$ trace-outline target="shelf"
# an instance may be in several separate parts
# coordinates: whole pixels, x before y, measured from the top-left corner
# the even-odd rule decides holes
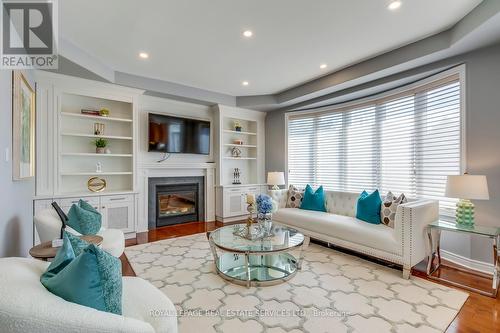
[[[224,130],[225,133],[237,134],[242,135],[251,135],[256,136],[257,134],[258,133],[248,132],[242,132],[231,130]]]
[[[251,148],[257,148],[257,146],[255,145],[249,145],[241,144],[243,145],[235,144],[224,144],[224,146],[232,147],[236,147]]]
[[[233,160],[256,160],[256,158],[254,157],[226,157],[228,156],[224,157],[224,159]]]
[[[88,176],[111,175],[132,175],[132,172],[99,172],[101,173],[95,172],[63,172],[62,171],[61,176]]]
[[[131,123],[134,121],[131,119],[122,118],[110,117],[97,116],[91,115],[87,115],[75,113],[65,112],[61,112],[61,115],[66,116],[81,118],[93,119],[97,119],[106,121],[110,121],[123,122]]]
[[[61,153],[61,156],[77,156],[101,157],[131,157],[134,155],[130,154],[106,154],[88,153]]]
[[[82,137],[94,138],[98,139],[99,138],[108,139],[127,140],[131,140],[134,138],[130,137],[119,136],[101,135],[86,134],[66,133],[61,133],[62,136]]]

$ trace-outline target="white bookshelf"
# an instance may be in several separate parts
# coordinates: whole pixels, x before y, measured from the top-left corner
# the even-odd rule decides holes
[[[125,192],[134,190],[134,109],[132,101],[127,101],[99,96],[84,95],[77,93],[61,92],[58,97],[58,158],[57,193],[88,193],[87,182],[89,178],[99,176],[106,180],[107,184],[106,192]],[[97,154],[93,141],[100,138],[107,140],[110,154]],[[106,107],[110,112],[109,116],[88,115],[80,113],[82,109],[94,109],[99,110]],[[104,123],[104,133],[100,135],[94,135],[94,123]],[[97,172],[97,163],[100,163],[102,172]]]

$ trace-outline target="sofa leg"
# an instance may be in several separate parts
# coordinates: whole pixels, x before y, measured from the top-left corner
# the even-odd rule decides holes
[[[411,274],[411,268],[407,268],[403,267],[403,278],[405,279],[409,279]]]

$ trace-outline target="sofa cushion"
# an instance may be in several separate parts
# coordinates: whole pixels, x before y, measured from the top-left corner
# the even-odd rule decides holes
[[[381,222],[389,227],[394,228],[394,224],[397,210],[397,207],[401,204],[409,202],[403,192],[399,197],[395,197],[392,192],[389,191],[383,201],[380,213]]]
[[[68,301],[94,308],[98,310],[118,314],[122,314],[122,290],[121,261],[91,243],[81,254],[68,263],[54,275],[50,269],[41,276],[40,281],[50,292]],[[66,244],[71,244],[66,236],[64,240]],[[59,252],[64,252],[64,245]]]
[[[300,206],[300,209],[307,210],[326,212],[325,203],[325,199],[323,186],[321,186],[315,191],[313,191],[312,187],[308,184],[306,187],[304,194],[304,198]]]
[[[378,190],[376,190],[370,194],[365,191],[362,192],[359,197],[357,203],[356,218],[369,223],[376,224],[380,224],[380,213],[382,201]]]
[[[359,194],[357,193],[342,192],[334,191],[325,191],[326,209],[330,213],[347,216],[355,217],[356,213],[356,205]]]
[[[78,204],[73,204],[70,209],[68,213],[68,218],[67,225],[68,225],[79,233],[86,235],[95,235],[100,230],[102,222],[101,214],[85,201],[80,199]]]
[[[384,225],[380,224],[373,224],[365,223],[355,218],[351,217],[321,212],[301,210],[289,208],[283,208],[273,214],[273,220],[279,223],[285,224],[303,230],[307,235],[307,231],[311,231],[319,234],[337,238],[354,243],[370,247],[395,254],[401,254],[400,246],[397,241],[394,229],[388,228]]]
[[[287,209],[288,208],[299,208],[302,202],[304,194],[304,190],[298,188],[292,185],[290,185],[288,191],[288,196],[286,204]]]

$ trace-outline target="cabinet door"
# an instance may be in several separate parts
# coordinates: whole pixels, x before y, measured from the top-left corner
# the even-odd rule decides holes
[[[243,204],[244,200],[243,198],[243,194],[240,189],[231,188],[231,189],[224,190],[224,217],[229,217],[243,215],[245,209]]]
[[[115,229],[119,229],[126,233],[135,231],[134,206],[134,201],[127,201],[125,202],[108,202],[104,203],[101,207],[102,219],[102,223],[105,228]]]

